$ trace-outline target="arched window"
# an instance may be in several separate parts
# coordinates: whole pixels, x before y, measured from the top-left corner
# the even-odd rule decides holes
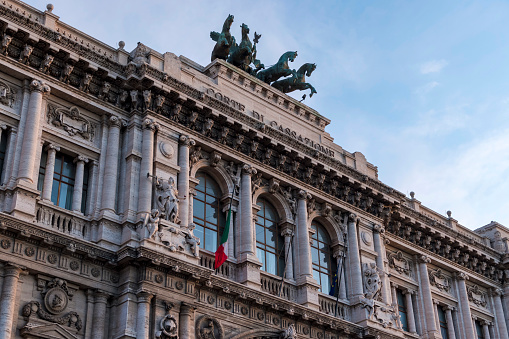
[[[311,247],[312,257],[313,275],[314,277],[320,285],[320,291],[324,293],[329,293],[331,286],[333,277],[332,272],[335,272],[337,268],[331,254],[331,242],[329,234],[323,226],[316,222],[312,222],[312,228],[315,232],[312,237],[312,243]]]
[[[200,238],[200,247],[213,252],[217,251],[218,241],[218,236],[224,227],[224,217],[219,208],[219,200],[221,195],[221,191],[219,186],[215,180],[207,174],[199,171],[196,176],[200,183],[196,187],[196,195],[193,201],[193,220],[196,226],[194,233],[198,237]]]
[[[285,267],[284,240],[277,225],[278,219],[275,208],[266,200],[261,198],[256,202],[260,209],[257,214],[256,229],[257,258],[262,262],[262,270],[275,275],[283,276]]]

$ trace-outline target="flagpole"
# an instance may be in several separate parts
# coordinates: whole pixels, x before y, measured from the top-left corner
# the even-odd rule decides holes
[[[285,256],[285,267],[284,272],[281,283],[280,289],[278,295],[278,297],[281,297],[281,295],[285,278],[286,274],[286,270],[289,253],[292,245],[294,233],[292,232],[289,245]]]
[[[229,212],[227,213],[230,213],[234,196],[235,192],[235,185],[234,183],[233,188],[231,193],[231,197],[228,210]],[[233,225],[233,219],[230,214],[230,219],[229,221],[232,227]],[[215,274],[217,275],[220,267],[219,267],[215,269]],[[229,226],[228,224],[228,228],[229,232],[231,231]],[[228,245],[230,245],[229,243]],[[223,231],[224,233],[224,230]],[[228,235],[229,237],[229,234]],[[215,263],[214,264],[215,266]]]

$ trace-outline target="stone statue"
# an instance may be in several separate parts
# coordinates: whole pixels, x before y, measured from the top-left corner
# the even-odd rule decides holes
[[[27,64],[29,60],[30,55],[31,55],[34,48],[34,47],[31,46],[27,44],[26,43],[20,55],[19,61],[25,64]]]
[[[212,319],[210,319],[207,324],[207,326],[205,326],[201,329],[200,334],[201,334],[201,338],[206,339],[217,339],[215,338],[214,329],[214,323]]]
[[[182,228],[181,232],[185,237],[186,242],[190,245],[191,252],[193,253],[195,257],[199,257],[199,251],[200,239],[194,235],[194,230],[196,226],[194,223],[190,223],[186,230]]]
[[[231,46],[235,43],[235,39],[230,32],[230,28],[234,20],[234,15],[229,15],[226,19],[223,25],[222,32],[220,33],[214,31],[210,32],[210,36],[212,40],[216,41],[216,44],[213,49],[211,57],[211,61],[213,61],[217,58],[225,60],[227,59],[230,51]]]
[[[296,328],[295,330],[295,326],[293,323],[289,325],[289,327],[280,334],[280,339],[296,339],[297,337]]]
[[[366,291],[365,296],[369,299],[373,299],[377,297],[380,291],[382,284],[379,272],[376,264],[373,263],[369,264],[364,264],[364,290]]]
[[[268,84],[272,82],[277,80],[282,77],[292,75],[297,76],[295,70],[290,70],[288,65],[288,61],[293,62],[297,56],[297,52],[288,51],[281,56],[278,62],[274,65],[266,69],[259,71],[256,75],[257,78],[263,81]]]
[[[164,216],[164,220],[167,220],[174,223],[180,223],[179,216],[179,205],[178,192],[175,186],[174,178],[170,177],[167,181],[161,180],[158,179],[156,185],[157,207],[161,215]]]
[[[316,69],[316,64],[307,63],[300,67],[296,74],[291,77],[276,81],[271,85],[275,88],[285,93],[292,92],[296,90],[300,90],[311,89],[310,97],[317,93],[314,87],[310,84],[306,82],[305,76],[311,76],[312,72]]]
[[[143,225],[147,230],[148,234],[147,238],[155,239],[154,235],[158,230],[160,218],[159,217],[160,212],[156,209],[153,209],[150,214],[146,214]]]
[[[249,27],[245,24],[241,24],[242,34],[242,39],[240,44],[238,46],[235,42],[230,50],[230,54],[227,60],[230,63],[244,71],[250,74],[256,74],[256,72],[264,67],[256,57],[256,44],[261,36],[255,33],[254,46],[252,44],[248,36],[249,32]],[[250,66],[252,62],[255,67],[254,71]]]

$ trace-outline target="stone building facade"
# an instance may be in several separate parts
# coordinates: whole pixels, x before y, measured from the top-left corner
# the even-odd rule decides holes
[[[443,216],[422,205],[413,194],[409,197],[377,180],[377,169],[360,152],[350,153],[334,143],[325,129],[330,119],[220,59],[204,67],[173,53],[161,54],[140,43],[133,52],[111,47],[61,22],[51,7],[42,12],[16,0],[0,2],[0,181],[0,338],[315,338],[319,339],[360,338],[508,338],[509,310],[509,273],[507,243],[509,229],[495,222],[471,232],[449,215]],[[214,271],[214,253],[223,232],[229,207],[233,210],[226,249],[228,261]]]

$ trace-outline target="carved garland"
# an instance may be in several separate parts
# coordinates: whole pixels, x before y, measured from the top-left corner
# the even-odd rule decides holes
[[[394,253],[391,253],[388,255],[389,265],[391,268],[402,274],[410,275],[410,266],[409,261],[405,258],[404,257],[402,251],[398,251]]]
[[[482,307],[486,307],[487,305],[487,296],[486,292],[482,291],[477,284],[472,287],[467,287],[467,291],[469,300],[478,306]]]
[[[441,291],[450,292],[451,286],[451,279],[446,276],[443,274],[441,269],[436,269],[438,270],[431,270],[429,273],[429,280],[431,285],[436,287]]]

